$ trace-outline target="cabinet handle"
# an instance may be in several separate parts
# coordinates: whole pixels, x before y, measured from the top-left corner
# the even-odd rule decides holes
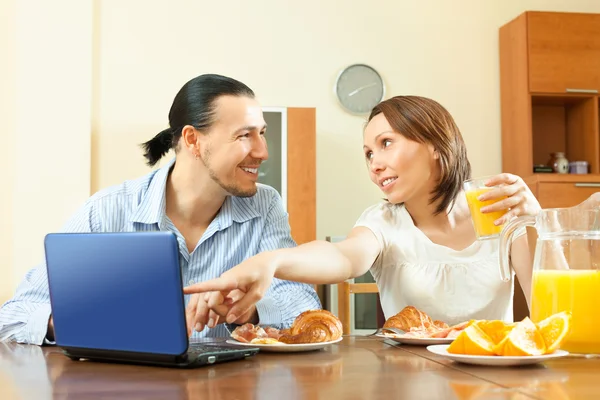
[[[568,93],[590,93],[597,94],[599,90],[595,89],[575,89],[567,88],[566,91]]]
[[[575,183],[575,186],[578,187],[596,188],[600,188],[600,183]]]

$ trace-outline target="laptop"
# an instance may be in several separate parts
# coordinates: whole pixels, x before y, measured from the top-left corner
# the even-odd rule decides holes
[[[178,367],[194,367],[247,358],[257,354],[260,349],[251,347],[238,347],[222,343],[190,342],[187,335],[182,277],[180,269],[177,239],[172,232],[133,232],[129,233],[53,233],[46,235],[44,242],[49,289],[56,343],[68,357],[75,360],[82,359]]]

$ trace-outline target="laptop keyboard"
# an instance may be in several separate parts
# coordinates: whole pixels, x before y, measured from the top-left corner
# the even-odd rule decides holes
[[[235,349],[231,347],[227,347],[223,345],[215,344],[191,343],[188,348],[188,354],[193,355],[208,353],[225,353],[229,352],[233,350],[238,350],[240,349]]]

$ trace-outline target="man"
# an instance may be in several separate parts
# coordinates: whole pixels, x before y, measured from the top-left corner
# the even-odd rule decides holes
[[[266,127],[261,108],[251,89],[239,81],[218,75],[201,75],[186,83],[176,96],[169,113],[169,127],[144,144],[145,156],[152,167],[173,147],[176,157],[165,166],[142,177],[101,191],[92,196],[64,227],[64,232],[125,232],[167,230],[176,234],[179,245],[180,263],[185,285],[216,278],[245,259],[261,252],[295,246],[281,199],[274,189],[257,183],[259,165],[268,158],[265,136]],[[0,339],[33,344],[52,343],[54,336],[45,262],[27,273],[13,297],[0,310]],[[235,320],[235,324],[253,322],[282,328],[290,325],[298,314],[309,309],[322,308],[312,286],[275,279],[269,289],[269,293],[249,311]],[[228,310],[226,304],[210,311],[203,296],[195,295],[191,299],[186,295],[188,334],[198,336],[229,336],[226,327],[219,324]],[[208,330],[201,324],[191,327],[190,323],[199,315],[206,315]]]

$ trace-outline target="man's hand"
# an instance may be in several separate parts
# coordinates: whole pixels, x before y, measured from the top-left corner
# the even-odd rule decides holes
[[[244,297],[244,293],[238,290],[234,290],[225,294],[219,292],[195,293],[191,298],[186,309],[186,321],[188,336],[191,336],[194,330],[200,332],[206,327],[213,328],[219,324],[225,322],[225,318],[229,312],[233,303]],[[230,323],[243,324],[247,322],[258,323],[258,314],[254,305],[249,310]]]
[[[223,306],[228,306],[227,312],[229,313],[233,305],[243,298],[247,294],[240,290],[234,290],[226,293],[214,292],[207,293],[205,299],[207,302],[210,309],[217,313],[222,321],[225,321],[227,314],[220,314],[224,310]],[[255,324],[259,323],[259,319],[256,306],[252,305],[247,311],[243,313],[237,318],[229,323],[236,324],[243,324],[249,322]]]
[[[245,319],[251,313],[255,313],[256,308],[255,304],[262,298],[268,289],[275,274],[276,266],[274,259],[269,253],[262,253],[245,260],[240,264],[224,273],[218,278],[188,286],[184,288],[184,293],[206,296],[205,302],[210,302],[207,306],[213,309],[229,323],[235,323]],[[227,312],[224,311],[227,306]]]
[[[54,341],[54,330],[53,319],[52,315],[50,315],[48,323],[46,338],[50,341]]]

